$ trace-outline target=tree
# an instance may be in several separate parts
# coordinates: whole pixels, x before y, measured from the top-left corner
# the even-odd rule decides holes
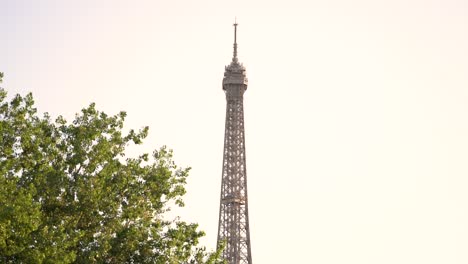
[[[110,116],[96,109],[94,103],[82,110],[70,124],[62,116],[53,121],[48,114],[39,115],[34,107],[34,101],[31,94],[24,96],[16,95],[9,103],[6,99],[6,91],[0,87],[0,262],[5,263],[172,263],[224,263],[220,258],[220,250],[211,254],[203,248],[197,247],[199,238],[204,235],[195,224],[184,222],[178,219],[164,220],[164,214],[172,204],[183,206],[184,185],[190,168],[178,168],[172,158],[172,151],[163,147],[150,154],[143,154],[135,158],[126,157],[125,150],[129,144],[141,144],[148,133],[147,126],[139,131],[131,130],[126,134],[122,133],[126,112]]]

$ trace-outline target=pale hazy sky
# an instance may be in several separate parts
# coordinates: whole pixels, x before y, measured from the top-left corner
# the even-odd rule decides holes
[[[150,134],[144,146],[130,151],[148,151],[166,144],[175,151],[175,159],[179,164],[193,167],[188,185],[187,206],[175,212],[186,220],[198,222],[207,235],[202,243],[212,249],[216,242],[224,128],[225,98],[221,85],[224,68],[231,60],[234,16],[238,19],[239,58],[247,68],[249,84],[245,97],[247,166],[253,263],[388,264],[468,264],[468,2],[464,0],[413,0],[231,1],[208,0],[190,1],[95,1],[36,1],[0,0],[0,71],[6,72],[3,85],[11,94],[33,91],[39,110],[71,119],[75,113],[92,102],[107,113],[128,112],[128,128],[150,127]]]

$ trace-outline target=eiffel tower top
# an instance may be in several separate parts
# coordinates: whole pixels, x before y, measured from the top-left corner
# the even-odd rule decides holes
[[[234,24],[233,23],[234,29],[234,38],[233,53],[233,57],[231,63],[227,66],[225,68],[225,72],[223,80],[223,90],[225,84],[242,84],[246,86],[248,82],[245,71],[247,71],[246,70],[242,63],[240,63],[238,59],[237,44],[237,28],[238,24],[236,20]]]

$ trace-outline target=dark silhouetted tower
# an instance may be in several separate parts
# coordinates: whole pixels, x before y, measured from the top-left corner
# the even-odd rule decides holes
[[[234,53],[231,63],[225,67],[225,71],[223,81],[223,90],[225,91],[227,104],[226,111],[225,132],[220,203],[218,234],[218,245],[223,241],[227,242],[223,256],[230,264],[252,264],[250,241],[248,210],[247,180],[246,169],[245,140],[243,104],[243,95],[247,88],[248,81],[246,75],[244,66],[238,61],[237,54],[237,22],[234,25]]]

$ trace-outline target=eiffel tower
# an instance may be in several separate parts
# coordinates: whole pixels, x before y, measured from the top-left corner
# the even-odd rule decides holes
[[[238,60],[237,55],[237,22],[234,23],[234,49],[232,61],[225,69],[222,87],[225,93],[227,102],[226,113],[222,176],[218,232],[218,238],[217,242],[218,246],[225,240],[225,248],[223,256],[229,264],[252,264],[250,237],[249,229],[247,184],[246,165],[244,122],[243,101],[243,95],[247,88],[248,81],[245,73],[246,69]]]

